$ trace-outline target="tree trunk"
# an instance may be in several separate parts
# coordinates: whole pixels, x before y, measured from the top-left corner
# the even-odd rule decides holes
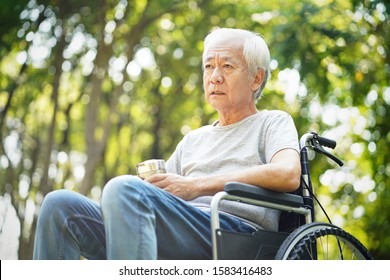
[[[48,172],[50,164],[51,159],[51,155],[54,143],[55,131],[57,119],[58,107],[59,107],[58,100],[60,83],[60,79],[62,74],[62,63],[64,62],[63,53],[66,44],[64,36],[61,36],[59,40],[58,45],[56,49],[55,60],[55,68],[56,70],[54,78],[53,87],[52,97],[53,107],[52,119],[50,125],[47,138],[47,144],[43,152],[43,173],[40,186],[42,191],[43,195],[45,195],[52,190],[52,186],[49,181],[48,176]]]

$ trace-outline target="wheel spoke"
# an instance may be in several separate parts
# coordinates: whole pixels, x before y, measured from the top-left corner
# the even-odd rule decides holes
[[[372,259],[371,255],[363,245],[353,236],[336,226],[325,223],[317,223],[313,223],[302,226],[288,236],[279,249],[276,258],[279,259],[290,259],[294,260],[303,259],[309,259],[313,260],[318,259],[331,260],[329,259],[348,260],[355,260]]]

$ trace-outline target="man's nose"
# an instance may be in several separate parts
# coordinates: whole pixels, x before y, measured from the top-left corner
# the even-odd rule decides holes
[[[223,83],[224,79],[223,73],[222,72],[219,67],[215,67],[213,70],[213,72],[211,74],[210,81],[215,84],[218,84]]]

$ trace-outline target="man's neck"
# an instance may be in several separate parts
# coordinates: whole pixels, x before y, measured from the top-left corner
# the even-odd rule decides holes
[[[219,112],[219,118],[218,125],[220,126],[224,126],[233,124],[238,122],[248,117],[257,113],[258,111],[255,106],[255,108],[253,109],[249,109],[251,110],[236,112],[238,113],[223,114]]]

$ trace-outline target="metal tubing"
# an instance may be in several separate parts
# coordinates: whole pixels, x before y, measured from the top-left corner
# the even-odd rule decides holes
[[[211,220],[212,242],[212,247],[213,259],[218,259],[217,244],[217,232],[216,230],[220,228],[219,216],[219,212],[218,210],[220,201],[225,200],[230,200],[244,203],[249,204],[285,211],[297,213],[305,216],[306,221],[311,221],[311,210],[304,207],[293,207],[264,201],[232,195],[231,195],[224,191],[222,191],[213,196],[211,203]]]

